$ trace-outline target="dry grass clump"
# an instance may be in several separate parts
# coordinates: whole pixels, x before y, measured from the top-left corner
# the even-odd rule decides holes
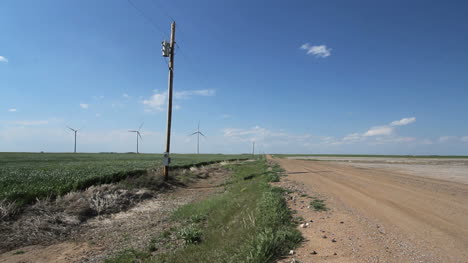
[[[7,219],[13,216],[17,211],[17,207],[15,204],[15,203],[7,201],[8,200],[0,200],[0,220],[1,220]]]
[[[57,240],[61,240],[70,235],[73,231],[77,231],[77,226],[91,217],[118,212],[127,209],[136,203],[153,196],[151,191],[144,189],[132,189],[134,190],[123,189],[111,184],[97,186],[93,186],[83,191],[77,192],[70,192],[63,196],[53,199],[49,198],[39,199],[33,204],[23,209],[22,213],[11,216],[14,211],[14,204],[9,203],[2,201],[0,204],[1,217],[0,224],[0,253],[13,249],[20,246],[35,244],[39,243],[46,244]]]

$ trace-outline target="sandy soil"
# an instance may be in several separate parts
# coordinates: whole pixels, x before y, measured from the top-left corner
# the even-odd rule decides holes
[[[285,169],[288,175],[280,184],[295,191],[288,202],[292,209],[297,210],[297,215],[302,216],[309,226],[300,229],[307,241],[290,257],[279,262],[291,262],[293,258],[302,262],[463,262],[468,262],[468,185],[418,176],[388,170],[365,168],[358,168],[339,163],[281,159],[275,159]],[[317,212],[307,207],[311,196],[323,198],[330,210],[325,212]]]
[[[422,176],[468,184],[468,159],[450,158],[398,158],[376,157],[334,157],[312,156],[300,156],[296,157],[289,157],[289,159],[304,159],[339,162],[356,167],[388,170],[411,174],[411,175]]]
[[[162,231],[167,230],[171,227],[178,227],[168,219],[173,211],[182,205],[205,198],[217,192],[224,191],[223,184],[230,174],[218,165],[217,168],[211,168],[205,179],[199,179],[188,186],[176,188],[159,194],[154,198],[143,201],[129,210],[105,216],[100,216],[89,220],[77,229],[76,233],[63,242],[59,241],[51,245],[36,245],[19,248],[0,255],[0,263],[11,263],[15,262],[30,263],[44,263],[51,262],[58,263],[81,262],[101,262],[107,257],[128,248],[143,249],[147,248],[151,239],[159,235]]]

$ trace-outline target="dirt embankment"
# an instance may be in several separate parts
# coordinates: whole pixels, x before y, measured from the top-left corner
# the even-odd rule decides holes
[[[468,185],[411,175],[387,170],[365,169],[329,162],[320,162],[297,160],[277,159],[289,176],[280,184],[295,191],[289,201],[290,206],[310,225],[301,229],[307,241],[291,256],[302,262],[455,262],[467,263],[468,254]],[[317,196],[325,200],[330,210],[323,212],[317,212],[309,208],[310,196]]]
[[[132,185],[131,190],[121,188],[122,185],[105,185],[91,188],[85,191],[65,196],[64,200],[42,201],[30,207],[14,221],[2,222],[2,233],[0,263],[17,262],[100,262],[108,256],[128,248],[143,249],[147,248],[153,238],[172,227],[177,227],[169,219],[172,211],[187,203],[202,199],[218,191],[223,191],[222,185],[229,176],[229,172],[222,168],[223,163],[183,171],[186,175],[191,174],[191,178],[183,183],[176,181],[164,185],[164,189],[148,189],[149,185],[144,186],[150,178],[133,178],[126,182]],[[57,202],[71,205],[70,207],[52,208]]]

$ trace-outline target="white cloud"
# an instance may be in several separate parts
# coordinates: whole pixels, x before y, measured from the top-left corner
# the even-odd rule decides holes
[[[0,56],[0,62],[7,63],[10,61],[5,57],[4,56]]]
[[[371,144],[379,144],[396,143],[407,143],[416,141],[416,138],[412,137],[403,137],[395,136],[392,136],[388,137],[378,137],[374,140],[376,141],[371,142]]]
[[[82,109],[88,109],[89,107],[89,105],[84,103],[81,103],[79,104]]]
[[[400,120],[396,121],[394,121],[390,124],[393,126],[402,126],[410,124],[416,121],[416,118],[415,117],[412,117],[408,118],[404,118]]]
[[[413,117],[408,117],[410,118],[403,118],[399,120],[391,122],[389,125],[386,125],[373,127],[363,134],[363,136],[388,136],[393,134],[395,130],[394,126],[404,126],[415,122],[417,118]]]
[[[129,98],[129,95],[125,93],[122,95],[122,97],[127,98]]]
[[[453,140],[457,139],[456,138],[455,136],[442,136],[440,137],[439,137],[438,141],[443,143],[446,142]]]
[[[159,93],[156,89],[153,95],[148,99],[143,100],[142,102],[146,107],[145,112],[159,111],[163,111],[165,107],[167,100],[167,92],[163,92]],[[174,93],[174,100],[189,99],[193,96],[214,96],[216,92],[214,89],[206,89],[202,90],[193,90],[179,91]],[[183,108],[178,103],[174,106],[176,110]]]
[[[152,95],[149,99],[145,100],[143,100],[143,104],[148,107],[145,111],[149,111],[154,110],[161,111],[165,110],[163,106],[165,105],[167,96],[166,92],[162,92],[164,93],[156,93]]]
[[[8,109],[8,112],[15,112],[18,110],[14,108],[10,108],[12,109]]]
[[[357,141],[361,140],[362,137],[361,134],[357,133],[353,133],[348,135],[343,138],[343,141],[351,142],[353,141]],[[327,139],[330,139],[328,136]]]
[[[17,121],[13,122],[13,124],[18,125],[27,126],[44,125],[49,124],[49,121],[47,120],[24,120],[20,121]]]
[[[97,118],[101,117],[101,114],[100,113],[96,113],[95,115]]]
[[[237,142],[251,142],[253,141],[258,142],[266,146],[269,145],[286,145],[290,143],[302,144],[302,146],[307,145],[310,139],[315,139],[318,137],[308,134],[299,135],[291,134],[287,133],[283,131],[273,131],[259,126],[255,126],[249,129],[227,128],[223,130],[224,137]]]
[[[411,142],[417,139],[410,137],[401,137],[394,134],[398,126],[402,126],[410,124],[416,121],[416,117],[411,117],[409,118],[404,118],[400,120],[394,121],[386,125],[372,127],[363,133],[353,133],[346,136],[342,138],[326,137],[323,141],[324,143],[333,145],[352,144],[352,143],[365,142],[371,144],[375,144],[407,142]]]
[[[468,136],[463,136],[462,138],[461,136],[461,141],[466,142],[468,142]]]
[[[363,134],[363,136],[387,136],[393,134],[394,130],[394,128],[389,126],[376,126],[378,127],[373,127]]]
[[[174,93],[174,98],[179,99],[188,99],[195,95],[202,96],[214,96],[216,92],[214,89],[204,89],[200,90],[193,90],[179,91]]]
[[[304,43],[300,48],[307,51],[306,53],[314,56],[323,58],[327,57],[331,55],[331,51],[332,49],[327,47],[326,45],[322,45],[312,46],[308,43]]]
[[[228,114],[224,114],[220,117],[222,117],[222,119],[228,119],[232,117],[233,116]]]
[[[366,131],[361,133],[352,133],[343,137],[323,136],[317,136],[309,134],[298,135],[288,133],[284,131],[274,131],[258,126],[247,129],[229,128],[222,130],[227,141],[248,143],[246,142],[256,141],[266,146],[287,148],[308,149],[316,149],[326,147],[344,147],[349,147],[345,145],[373,146],[386,144],[391,145],[391,144],[418,143],[419,141],[413,137],[406,137],[398,136],[396,132],[399,126],[407,125],[414,122],[416,118],[412,117],[391,122],[386,125],[377,126],[370,128]]]

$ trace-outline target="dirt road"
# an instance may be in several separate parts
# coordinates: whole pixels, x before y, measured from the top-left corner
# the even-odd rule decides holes
[[[320,224],[313,223],[310,230],[305,231],[307,241],[297,253],[304,255],[299,259],[303,262],[320,262],[320,259],[329,262],[468,262],[468,185],[383,170],[352,167],[347,165],[330,162],[299,160],[275,159],[286,171],[288,175],[286,181],[301,187],[309,194],[323,196],[331,210],[318,215],[312,214],[309,209],[302,215],[315,218],[320,217],[325,222]],[[326,237],[318,236],[326,231],[337,237],[333,244],[325,242]],[[326,257],[310,256],[313,249],[323,249],[328,250]],[[338,255],[335,259],[329,255]],[[346,227],[342,226],[346,219]]]

